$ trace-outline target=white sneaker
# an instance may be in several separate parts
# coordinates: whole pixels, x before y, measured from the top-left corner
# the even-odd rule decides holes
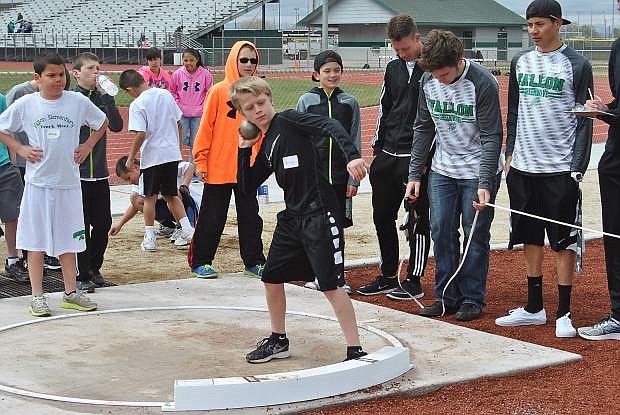
[[[186,231],[182,229],[181,230],[175,239],[174,244],[176,247],[181,249],[186,247],[190,244],[193,237],[194,232],[194,228],[193,229],[192,227],[190,231]]]
[[[576,330],[572,324],[572,321],[570,317],[570,312],[556,320],[556,337],[561,338],[569,338],[574,337],[578,334]]]
[[[503,317],[497,318],[494,323],[499,326],[508,327],[530,325],[542,325],[546,324],[546,313],[545,308],[536,313],[530,313],[526,311],[522,306],[516,309],[510,310],[508,315]]]
[[[319,290],[319,287],[318,280],[315,279],[314,281],[306,282],[303,287],[314,290]]]
[[[156,251],[156,241],[154,237],[150,237],[146,235],[145,235],[143,240],[141,244],[141,249],[144,251],[148,252],[152,252]]]

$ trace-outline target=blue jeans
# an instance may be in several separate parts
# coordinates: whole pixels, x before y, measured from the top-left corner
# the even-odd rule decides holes
[[[193,156],[192,151],[196,134],[200,125],[201,117],[187,117],[183,116],[181,120],[182,122],[182,140],[183,144],[190,147],[190,149],[188,161],[193,162]]]
[[[431,231],[436,266],[435,277],[435,299],[441,300],[445,286],[458,267],[460,260],[459,224],[462,223],[465,244],[469,237],[475,213],[472,202],[477,199],[478,179],[455,179],[431,171],[429,178],[429,191],[431,218]],[[483,308],[488,270],[490,245],[490,226],[494,216],[494,209],[486,207],[479,215],[467,256],[459,273],[449,286],[444,295],[444,302],[447,307],[456,307],[464,303],[471,303]],[[501,173],[496,176],[496,182],[491,192],[491,203],[493,203],[501,181]]]

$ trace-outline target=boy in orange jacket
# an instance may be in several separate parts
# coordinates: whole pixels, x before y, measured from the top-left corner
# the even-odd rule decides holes
[[[261,236],[263,224],[258,212],[258,203],[255,195],[245,195],[237,190],[237,165],[238,129],[244,118],[231,104],[229,91],[230,87],[238,78],[255,75],[258,63],[258,51],[252,43],[247,41],[239,41],[234,44],[226,62],[224,80],[214,85],[208,92],[200,125],[193,148],[194,161],[197,177],[204,182],[203,196],[198,219],[188,255],[188,261],[194,277],[203,278],[216,278],[218,274],[212,264],[226,221],[231,195],[234,191],[237,216],[240,250],[245,267],[244,275],[261,278],[265,261]]]

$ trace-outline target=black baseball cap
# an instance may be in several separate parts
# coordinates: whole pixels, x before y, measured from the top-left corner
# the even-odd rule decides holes
[[[343,69],[343,65],[341,56],[336,52],[332,50],[326,50],[322,52],[315,56],[314,63],[314,71],[319,72],[321,67],[326,63],[335,62],[340,66],[341,70]],[[313,73],[312,78],[313,81],[318,82],[319,80],[315,78]]]
[[[562,18],[562,12],[560,4],[554,0],[535,0],[527,6],[526,15],[526,20],[534,17],[549,18],[553,20],[562,19],[562,25],[567,25],[572,23],[569,20]]]

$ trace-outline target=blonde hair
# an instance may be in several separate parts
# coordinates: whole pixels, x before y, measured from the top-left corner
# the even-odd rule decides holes
[[[240,94],[251,94],[255,96],[258,96],[262,94],[272,97],[272,91],[270,86],[264,79],[254,76],[240,78],[230,86],[230,98],[233,105],[237,110],[240,110]]]

